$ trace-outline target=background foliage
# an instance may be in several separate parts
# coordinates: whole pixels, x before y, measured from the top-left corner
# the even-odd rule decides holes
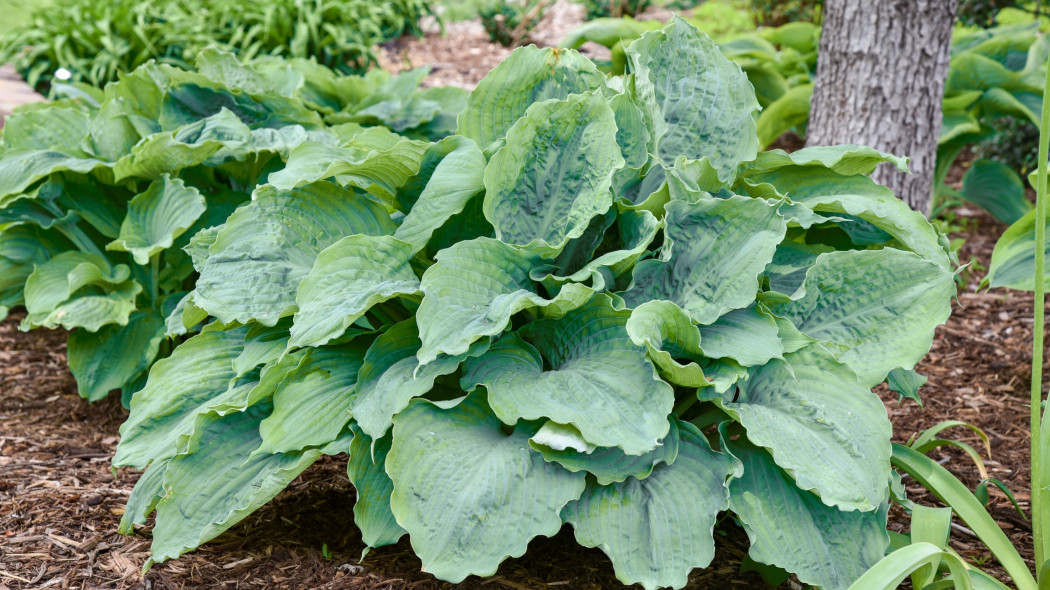
[[[35,10],[30,21],[0,35],[0,62],[11,61],[29,83],[44,92],[60,67],[68,71],[69,81],[83,81],[98,87],[116,80],[119,72],[129,72],[150,59],[188,69],[198,51],[211,45],[234,53],[244,60],[267,54],[289,57],[309,57],[341,73],[359,72],[376,62],[371,46],[408,32],[419,33],[418,20],[433,10],[428,0],[392,0],[384,3],[367,0],[161,0],[150,2],[135,0],[56,0]]]

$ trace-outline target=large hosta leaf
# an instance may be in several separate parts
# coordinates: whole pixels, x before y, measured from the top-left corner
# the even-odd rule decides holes
[[[843,144],[830,146],[811,146],[789,153],[782,150],[772,150],[761,152],[755,160],[746,164],[741,167],[741,176],[752,176],[766,171],[778,169],[787,166],[820,166],[842,175],[871,174],[880,163],[887,162],[891,163],[903,172],[907,172],[908,158],[900,157],[882,152],[869,147]]]
[[[356,491],[356,500],[354,504],[354,521],[360,530],[366,547],[364,554],[368,549],[394,544],[407,532],[397,522],[391,510],[391,495],[393,491],[393,484],[385,469],[386,458],[391,447],[391,437],[385,436],[375,441],[355,427],[353,440],[351,443],[347,468],[348,476]]]
[[[41,327],[84,328],[92,333],[107,324],[127,325],[129,315],[135,308],[135,301],[142,288],[137,282],[129,279],[130,269],[124,264],[112,265],[100,255],[72,250],[60,254],[36,267],[26,281],[24,295],[28,315],[22,320],[22,329]]]
[[[895,368],[912,368],[930,349],[935,327],[945,322],[951,311],[950,301],[956,290],[952,273],[916,254],[890,248],[879,250],[835,252],[821,255],[807,273],[803,287],[805,294],[799,300],[772,305],[773,312],[790,320],[807,336],[826,343],[836,356],[856,372],[863,387],[875,387]]]
[[[503,138],[514,123],[523,116],[531,104],[550,99],[565,99],[571,94],[583,93],[604,86],[605,76],[597,70],[592,62],[577,52],[555,49],[542,49],[529,46],[517,49],[485,76],[468,98],[466,108],[459,116],[457,134],[472,138],[483,149]]]
[[[132,312],[126,325],[113,324],[105,326],[93,333],[83,329],[71,332],[67,340],[68,361],[70,369],[77,381],[78,393],[90,401],[96,401],[105,397],[111,390],[128,388],[137,377],[149,368],[156,356],[165,331],[163,318],[151,310]]]
[[[574,257],[570,251],[576,243],[587,239],[590,229],[580,238],[571,241],[554,262],[555,269],[545,277],[539,277],[537,270],[531,273],[532,278],[542,281],[551,281],[555,284],[567,281],[584,283],[589,281],[597,285],[599,280],[605,281],[603,271],[608,271],[614,278],[629,271],[654,240],[663,224],[650,211],[641,210],[637,211],[627,210],[619,214],[613,227],[605,231],[594,236],[594,242],[591,248],[585,252],[580,252]],[[593,249],[601,245],[602,240],[608,241],[610,232],[614,232],[619,241],[618,248],[601,254],[592,260]]]
[[[508,243],[519,244],[539,243],[558,251],[570,239],[582,235],[591,219],[605,212],[612,204],[611,186],[613,171],[625,163],[616,142],[615,115],[607,102],[598,92],[570,96],[562,101],[552,100],[532,106],[526,115],[507,131],[507,144],[494,154],[485,170],[485,215],[495,228],[497,237]],[[588,166],[579,166],[580,161],[586,161]]]
[[[340,147],[314,142],[305,142],[293,149],[283,170],[270,175],[269,182],[279,189],[287,190],[299,185],[312,183],[322,179],[338,176],[341,183],[355,186],[381,197],[392,200],[402,185],[417,172],[425,150],[426,143],[405,139],[401,139],[395,143],[377,147],[353,141],[349,146]]]
[[[775,358],[782,358],[784,349],[775,320],[753,308],[729,311],[711,325],[701,327],[702,349],[705,356],[712,358],[731,358],[743,366],[753,366],[762,365]]]
[[[482,384],[488,392],[489,404],[502,421],[512,425],[520,419],[531,420],[545,418],[577,428],[585,440],[596,446],[621,448],[628,455],[639,455],[653,449],[668,432],[667,417],[675,401],[671,386],[658,379],[642,348],[632,342],[625,327],[631,312],[612,310],[608,296],[595,296],[585,305],[556,320],[548,319],[536,321],[494,343],[487,353],[475,360],[468,360],[463,382],[466,391]],[[594,411],[595,407],[605,408],[600,412]]]
[[[254,194],[252,202],[236,210],[216,233],[200,272],[193,298],[195,304],[223,322],[255,320],[266,325],[274,325],[282,316],[295,311],[295,294],[300,282],[310,271],[318,254],[343,236],[349,234],[385,235],[393,232],[394,225],[386,211],[376,202],[324,181],[288,190],[278,190],[268,186],[259,187]]]
[[[164,476],[165,495],[156,505],[157,516],[153,532],[152,561],[159,563],[193,549],[222,533],[274,497],[321,455],[321,450],[310,450],[299,453],[266,454],[256,452],[260,442],[258,425],[264,413],[252,409],[222,418],[212,418],[205,428],[199,450],[191,454],[174,457],[167,466]]]
[[[845,213],[870,223],[888,234],[906,247],[946,269],[950,268],[950,259],[946,248],[947,244],[924,216],[920,213],[911,209],[884,186],[878,185],[867,176],[859,175],[842,175],[818,165],[795,166],[789,165],[752,175],[749,180],[755,182],[769,183],[782,193],[820,214]]]
[[[639,583],[647,590],[670,586],[676,588],[684,587],[691,569],[709,565],[714,556],[713,530],[718,514],[728,507],[727,477],[737,469],[737,462],[729,455],[712,451],[705,437],[690,423],[680,423],[681,439],[677,458],[673,464],[657,466],[645,481],[629,478],[625,482],[602,486],[590,481],[581,499],[568,505],[564,512],[565,520],[573,525],[577,542],[588,547],[599,547],[611,558],[618,579],[627,584]]]
[[[308,275],[302,280],[295,298],[298,309],[294,318],[288,347],[320,346],[338,337],[374,305],[400,295],[412,295],[418,292],[420,283],[410,265],[414,249],[412,245],[389,236],[352,235],[343,238],[320,253]]]
[[[640,98],[649,110],[652,132],[656,142],[656,154],[669,164],[680,155],[690,159],[708,158],[721,180],[733,180],[738,163],[753,160],[759,147],[753,114],[759,107],[753,88],[739,66],[727,59],[707,36],[676,16],[672,23],[660,30],[648,32],[628,47],[627,53]]]
[[[746,307],[754,301],[758,286],[758,276],[772,259],[776,246],[785,236],[786,223],[774,206],[764,200],[735,196],[729,199],[702,198],[697,202],[673,201],[666,206],[667,214],[665,231],[669,245],[665,258],[642,261],[635,268],[633,285],[623,296],[631,307],[652,300],[662,299],[675,302],[700,324],[709,324],[728,311]]]
[[[175,173],[204,162],[224,148],[231,147],[241,148],[247,144],[251,137],[251,130],[230,110],[222,108],[219,112],[181,127],[173,132],[155,134],[140,142],[114,165],[113,172],[116,183],[131,177],[152,179],[167,173]]]
[[[259,424],[259,432],[262,439],[259,452],[273,453],[299,451],[307,447],[324,445],[336,439],[351,418],[349,410],[359,370],[363,362],[367,344],[353,342],[345,345],[310,349],[296,367],[289,371],[273,393],[273,412]]]
[[[206,210],[206,200],[196,188],[187,185],[181,180],[165,174],[149,185],[145,192],[135,196],[128,204],[128,213],[121,226],[118,238],[107,246],[108,250],[126,251],[132,254],[136,263],[143,265],[149,264],[151,258],[173,245],[175,239],[194,223]]]
[[[743,474],[730,482],[730,508],[740,518],[751,542],[749,554],[755,561],[780,567],[796,574],[802,582],[831,590],[845,589],[858,577],[883,557],[888,541],[885,529],[886,516],[883,510],[865,512],[845,511],[826,505],[813,493],[798,489],[788,475],[774,463],[768,453],[742,440],[730,442],[723,438],[730,452],[743,463]]]
[[[395,484],[390,505],[398,523],[408,531],[415,554],[421,558],[424,570],[444,580],[459,582],[469,575],[491,575],[505,558],[523,555],[530,540],[537,536],[553,536],[561,527],[560,511],[567,503],[578,498],[584,488],[584,473],[572,473],[557,464],[548,463],[529,447],[528,440],[539,429],[539,424],[520,421],[509,435],[504,433],[502,423],[487,407],[484,395],[479,391],[448,410],[424,400],[416,400],[394,418],[393,443],[386,460],[386,470]]]
[[[1025,196],[1024,182],[1013,168],[1001,162],[985,159],[978,159],[972,163],[963,178],[961,194],[968,201],[984,208],[997,219],[1008,224],[1014,223],[1032,209],[1032,205]]]
[[[793,476],[799,488],[814,491],[824,503],[846,510],[874,510],[885,500],[887,493],[886,469],[889,464],[891,427],[884,406],[876,396],[858,383],[854,374],[820,347],[813,345],[752,370],[735,401],[723,403],[724,408],[747,429],[751,441],[770,450],[776,463]]]
[[[410,181],[398,196],[399,206],[407,214],[395,233],[395,237],[412,245],[415,251],[423,249],[433,233],[452,217],[462,211],[473,197],[485,190],[484,182],[485,156],[474,142],[466,138],[457,136],[447,138],[431,146],[423,156],[419,175]]]
[[[362,431],[377,440],[383,437],[392,424],[392,417],[405,408],[413,397],[418,397],[430,392],[437,377],[454,372],[465,358],[479,355],[489,347],[488,338],[475,342],[464,354],[452,357],[444,355],[421,367],[416,356],[421,344],[415,318],[411,318],[392,326],[377,338],[368,349],[359,373],[356,391],[351,402],[350,411]]]
[[[144,468],[150,461],[173,456],[178,452],[177,438],[193,431],[195,418],[200,410],[226,390],[231,380],[236,377],[232,363],[243,350],[246,328],[229,331],[209,331],[189,339],[175,349],[171,356],[155,363],[145,387],[132,398],[129,417],[120,427],[121,440],[114,458],[114,465]]]
[[[549,307],[570,309],[582,304],[594,291],[582,285],[569,284],[554,298],[549,300],[538,294],[536,285],[529,279],[530,270],[539,265],[541,259],[538,254],[488,238],[478,238],[456,244],[439,253],[436,263],[424,273],[421,283],[424,298],[416,314],[422,345],[417,355],[421,366],[431,362],[441,353],[453,356],[465,354],[472,343],[484,337],[497,335],[505,330],[514,314],[525,309]]]
[[[1036,220],[1035,211],[1031,210],[1007,229],[996,243],[991,260],[988,274],[984,280],[993,287],[1006,287],[1029,291],[1035,290],[1035,230]],[[1043,279],[1044,283],[1050,287],[1050,273],[1045,273]],[[1050,246],[1046,249],[1050,252]]]

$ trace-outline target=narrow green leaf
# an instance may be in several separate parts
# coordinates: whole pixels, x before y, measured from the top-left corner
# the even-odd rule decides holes
[[[391,497],[393,490],[393,483],[385,470],[386,458],[391,448],[391,436],[385,436],[374,441],[367,435],[355,428],[347,466],[347,474],[356,491],[356,500],[354,504],[354,521],[360,530],[366,547],[363,551],[362,558],[372,549],[396,543],[406,532],[397,522],[391,510]]]

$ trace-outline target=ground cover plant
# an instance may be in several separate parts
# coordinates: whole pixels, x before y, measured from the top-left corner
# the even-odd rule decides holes
[[[121,528],[129,533],[154,511],[152,562],[170,560],[214,537],[266,502],[322,454],[348,454],[348,477],[359,492],[353,516],[370,548],[391,544],[407,534],[426,571],[451,582],[493,573],[504,558],[524,554],[529,540],[571,524],[580,543],[607,552],[620,580],[649,588],[685,585],[688,572],[711,562],[718,519],[735,518],[749,534],[752,558],[824,588],[845,588],[885,554],[889,541],[885,528],[891,484],[889,420],[872,387],[886,380],[908,394],[915,364],[930,348],[934,327],[949,317],[955,263],[941,234],[867,175],[882,161],[905,167],[905,160],[864,147],[840,146],[759,153],[754,116],[759,104],[745,75],[694,27],[679,18],[628,47],[631,76],[608,78],[576,51],[521,47],[471,92],[454,135],[432,144],[406,139],[378,146],[365,136],[337,145],[306,141],[289,151],[288,162],[220,227],[197,234],[186,248],[199,278],[174,319],[193,335],[152,368],[146,386],[134,395],[113,464],[146,469],[128,502]]]
[[[202,53],[193,72],[157,63],[144,66],[102,91],[70,86],[77,96],[22,108],[6,120],[0,152],[0,318],[13,306],[24,304],[28,312],[21,329],[61,327],[70,330],[68,342],[69,363],[83,397],[94,401],[119,388],[126,398],[141,385],[154,359],[167,354],[185,328],[164,321],[194,284],[196,274],[186,247],[197,233],[219,225],[238,207],[249,201],[253,188],[282,166],[291,149],[305,140],[335,146],[351,137],[380,146],[403,139],[389,129],[420,137],[438,138],[448,133],[466,94],[456,89],[415,90],[425,70],[410,72],[395,78],[379,71],[364,77],[339,75],[311,61],[270,58],[243,67],[232,54],[209,50]]]
[[[60,69],[59,80],[82,81],[100,87],[152,59],[189,70],[197,53],[207,47],[216,47],[248,59],[263,55],[310,58],[341,73],[361,73],[377,60],[371,46],[410,32],[420,34],[418,19],[434,12],[426,0],[398,0],[382,2],[367,0],[271,0],[263,3],[250,0],[158,0],[147,3],[131,0],[57,0],[37,6],[30,21],[6,31],[0,38],[0,62],[11,62],[31,85],[44,92]]]

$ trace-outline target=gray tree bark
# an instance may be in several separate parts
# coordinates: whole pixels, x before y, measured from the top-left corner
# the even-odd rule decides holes
[[[807,145],[830,145],[842,143],[866,145],[891,154],[909,156],[912,174],[905,174],[888,164],[882,164],[872,176],[876,181],[889,187],[912,208],[928,216],[930,211],[937,142],[941,126],[941,104],[948,67],[951,33],[956,11],[956,0],[825,0],[824,22],[807,135]]]

